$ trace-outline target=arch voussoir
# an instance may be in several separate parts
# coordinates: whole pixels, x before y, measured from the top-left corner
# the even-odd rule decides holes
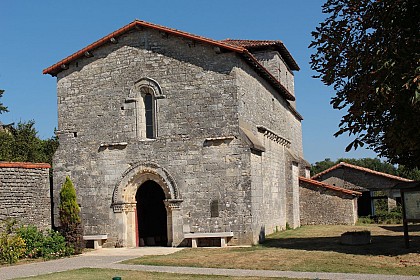
[[[125,207],[136,203],[135,202],[135,195],[140,185],[149,180],[154,181],[161,186],[165,194],[165,198],[168,200],[177,200],[181,198],[178,191],[175,181],[171,175],[162,167],[154,163],[149,162],[147,163],[142,162],[133,165],[123,173],[121,178],[115,187],[112,199],[112,206],[115,213],[125,211],[129,211],[130,207]]]

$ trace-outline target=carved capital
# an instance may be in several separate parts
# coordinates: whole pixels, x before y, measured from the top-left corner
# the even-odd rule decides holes
[[[181,199],[168,199],[164,201],[166,209],[172,211],[180,210],[181,208],[181,203],[184,201]]]
[[[136,210],[136,203],[115,203],[112,205],[114,213],[131,212],[137,211]]]

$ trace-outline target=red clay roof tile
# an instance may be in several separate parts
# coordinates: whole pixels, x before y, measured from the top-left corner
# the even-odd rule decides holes
[[[299,181],[307,183],[317,187],[320,187],[347,194],[358,196],[362,195],[362,193],[357,191],[347,189],[335,186],[334,186],[321,182],[309,178],[303,177],[299,177]]]
[[[285,46],[282,41],[278,40],[245,40],[229,39],[221,40],[221,42],[234,46],[243,47],[251,51],[253,50],[266,49],[272,47],[279,51],[279,52],[285,60],[290,69],[293,70],[299,71],[300,69],[297,63],[292,56]]]
[[[316,179],[336,169],[344,167],[366,172],[372,174],[389,178],[404,182],[412,182],[413,180],[385,173],[366,168],[351,164],[344,162],[340,162],[340,163],[315,175],[310,178],[312,179]]]
[[[40,163],[22,162],[0,162],[0,168],[15,168],[34,169],[46,169],[51,168],[51,165],[47,163]]]
[[[170,34],[213,45],[213,46],[222,48],[229,51],[237,52],[266,79],[282,95],[288,100],[294,101],[295,97],[261,64],[257,60],[245,47],[211,39],[185,32],[155,24],[154,24],[139,20],[135,20],[129,24],[115,31],[69,56],[49,67],[43,70],[43,74],[49,74],[53,76],[57,75],[62,70],[62,66],[68,64],[73,61],[84,56],[86,52],[90,52],[108,42],[113,38],[115,38],[137,27],[146,27],[161,31]],[[282,45],[286,52],[288,53],[287,49]]]

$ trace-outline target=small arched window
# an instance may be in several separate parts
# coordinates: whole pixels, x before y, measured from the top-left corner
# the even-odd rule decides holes
[[[145,138],[152,139],[156,138],[156,128],[155,99],[153,93],[152,93],[150,88],[144,86],[141,90],[141,95],[143,100],[144,110],[144,122],[143,122],[145,134]]]
[[[141,140],[144,139],[153,139],[157,138],[158,134],[157,110],[157,99],[165,98],[159,85],[156,81],[150,78],[143,78],[136,82],[130,91],[130,94],[126,102],[133,102],[135,111],[135,131],[137,139]]]

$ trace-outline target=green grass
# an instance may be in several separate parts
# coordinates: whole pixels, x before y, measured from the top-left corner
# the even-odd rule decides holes
[[[392,226],[364,225],[362,226],[308,226],[276,233],[268,237],[264,244],[247,248],[208,248],[186,249],[171,255],[163,256],[148,256],[124,262],[134,264],[181,266],[227,268],[260,269],[266,269],[300,271],[359,273],[414,275],[420,275],[420,227],[412,227],[416,232],[411,232],[412,240],[410,249],[405,249],[401,226]],[[361,231],[366,230],[371,231],[373,240],[372,244],[357,246],[340,245],[338,236],[347,231]]]
[[[280,279],[285,280],[290,278],[271,278],[249,277],[233,277],[225,276],[203,275],[194,275],[180,274],[134,271],[103,269],[86,268],[84,269],[72,270],[64,272],[54,273],[35,277],[21,278],[19,279],[44,280],[69,280],[67,279],[76,280],[101,280],[108,279],[110,280],[114,277],[119,276],[123,280],[136,280],[140,279],[145,280],[164,280],[195,279],[213,279],[217,280],[222,279],[244,280],[271,279]]]

